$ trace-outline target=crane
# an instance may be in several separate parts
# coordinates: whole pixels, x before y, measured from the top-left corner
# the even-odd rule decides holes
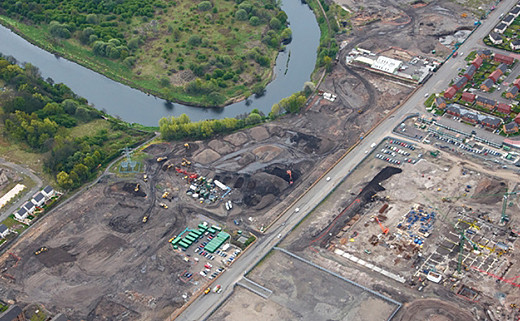
[[[515,195],[519,193],[520,191],[515,191],[513,192],[507,192],[503,195],[502,214],[501,219],[501,223],[505,223],[509,222],[509,218],[507,214],[506,215],[507,203],[508,199],[510,195]]]
[[[472,245],[473,249],[473,250],[478,251],[478,248],[476,244],[468,238],[465,234],[465,230],[460,230],[459,250],[459,256],[458,260],[457,271],[460,275],[461,271],[461,269],[463,256],[464,246],[465,240],[466,240]]]
[[[375,218],[379,225],[383,233],[383,234],[387,234],[389,233],[389,229],[386,227],[384,227],[378,218],[379,217],[375,217]]]

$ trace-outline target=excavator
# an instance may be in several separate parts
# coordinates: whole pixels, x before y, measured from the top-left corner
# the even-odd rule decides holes
[[[379,225],[383,233],[384,235],[385,233],[385,235],[389,233],[389,229],[387,227],[383,226],[379,219],[377,218],[379,217],[375,217],[375,218]]]
[[[184,177],[187,178],[190,182],[198,178],[198,174],[194,173],[189,173],[185,170],[177,167],[174,169],[179,173],[187,175]]]
[[[191,166],[191,161],[190,161],[185,158],[183,158],[181,164],[181,166],[187,166],[187,167]]]
[[[138,192],[140,188],[140,184],[137,184],[135,188],[134,187],[134,192]]]
[[[190,149],[190,147],[188,143],[185,143],[184,146],[186,150]]]
[[[286,172],[289,176],[290,180],[290,182],[289,182],[291,186],[293,183],[292,172],[291,170],[287,170]]]

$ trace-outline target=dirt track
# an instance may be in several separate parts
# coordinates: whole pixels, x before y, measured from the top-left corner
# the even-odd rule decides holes
[[[464,310],[457,306],[448,302],[434,299],[425,299],[423,300],[418,300],[405,304],[395,318],[396,321],[421,321],[425,320],[446,321],[474,320],[474,316],[466,310]]]

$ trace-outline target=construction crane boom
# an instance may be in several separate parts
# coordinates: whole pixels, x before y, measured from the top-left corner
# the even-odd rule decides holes
[[[387,234],[389,233],[389,229],[386,227],[382,225],[382,224],[378,218],[379,217],[375,217],[375,218],[379,225],[383,233],[383,234]]]

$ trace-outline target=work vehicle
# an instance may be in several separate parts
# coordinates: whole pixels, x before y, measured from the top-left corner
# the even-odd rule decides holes
[[[166,155],[165,157],[159,157],[157,158],[157,162],[161,162],[167,160],[167,159]]]
[[[221,289],[221,285],[217,285],[213,288],[213,292],[216,293]]]
[[[204,291],[204,294],[208,294],[211,290],[209,287]]]
[[[44,246],[45,247],[42,247],[38,250],[33,253],[36,255],[38,255],[44,252],[48,251],[48,248]]]
[[[165,209],[168,209],[168,206],[164,203],[159,203],[159,206]]]
[[[142,220],[143,223],[146,223],[148,219],[148,216],[144,216]]]

